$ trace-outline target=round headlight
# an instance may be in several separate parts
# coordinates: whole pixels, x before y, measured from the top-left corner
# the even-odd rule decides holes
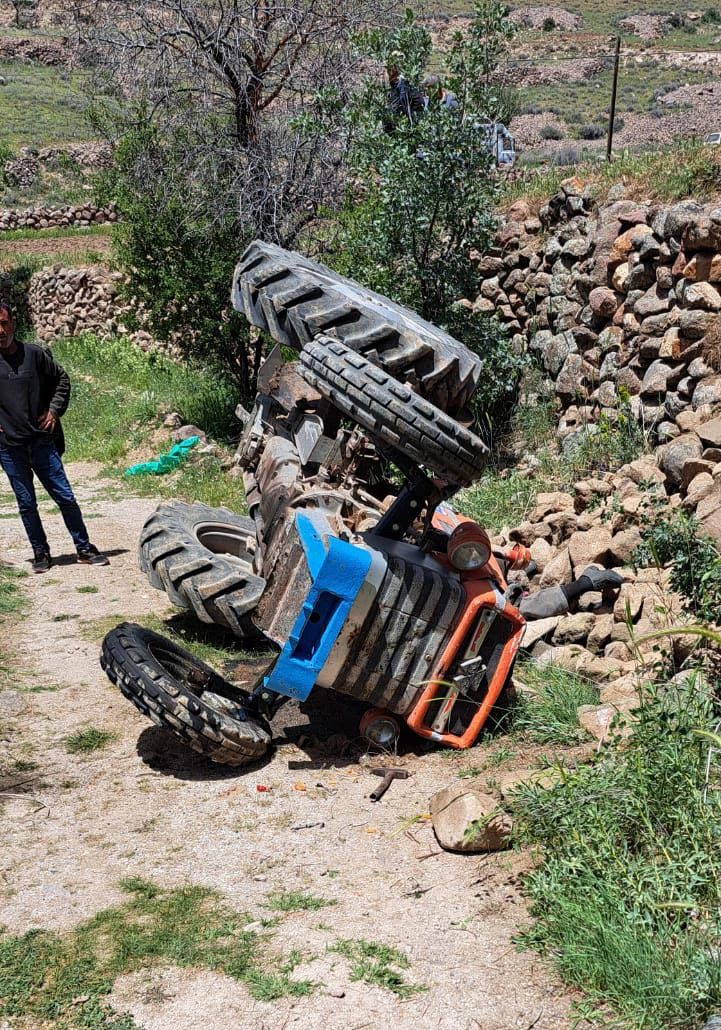
[[[364,713],[360,723],[360,731],[362,736],[371,743],[383,749],[393,749],[400,734],[400,724],[390,712],[382,709],[371,709]]]
[[[461,571],[468,571],[480,568],[489,561],[491,554],[491,543],[487,533],[483,528],[471,522],[464,522],[454,530],[449,539],[447,550],[449,560],[454,567]]]

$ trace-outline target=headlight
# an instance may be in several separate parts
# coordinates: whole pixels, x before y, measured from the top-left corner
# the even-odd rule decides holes
[[[360,732],[368,741],[385,750],[393,749],[400,734],[400,725],[397,719],[388,711],[381,709],[371,709],[364,713],[360,723]]]
[[[471,522],[464,522],[454,530],[449,539],[447,550],[449,560],[454,567],[462,572],[477,569],[485,565],[489,561],[491,554],[491,543],[487,533],[483,528]]]

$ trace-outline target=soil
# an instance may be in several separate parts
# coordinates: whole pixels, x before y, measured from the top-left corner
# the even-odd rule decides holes
[[[69,255],[80,253],[85,254],[89,251],[93,251],[103,254],[110,253],[111,236],[104,235],[82,236],[46,237],[40,236],[36,239],[23,239],[4,242],[0,239],[0,267],[7,263],[8,259],[13,260],[18,255],[46,256]]]
[[[357,740],[357,710],[331,693],[313,694],[307,706],[283,708],[275,751],[265,763],[239,772],[211,765],[144,719],[109,682],[99,668],[98,620],[142,619],[169,613],[166,596],[152,589],[137,568],[135,550],[139,530],[155,506],[153,499],[118,499],[93,463],[80,463],[67,467],[95,541],[112,559],[109,569],[76,565],[60,518],[44,499],[41,508],[56,562],[50,573],[21,581],[30,603],[22,618],[3,628],[3,648],[17,657],[13,680],[0,694],[0,801],[4,806],[4,838],[0,864],[0,926],[17,933],[41,926],[62,931],[123,898],[117,882],[135,875],[168,887],[201,883],[216,889],[251,922],[268,916],[268,896],[279,891],[305,890],[334,903],[321,911],[286,914],[275,929],[270,950],[282,954],[299,947],[307,958],[292,975],[320,984],[311,996],[265,1003],[252,1000],[245,986],[209,970],[181,971],[165,966],[120,978],[110,1000],[118,1011],[129,1011],[144,1030],[258,1030],[264,1028],[438,1028],[498,1030],[571,1027],[570,996],[538,956],[516,950],[512,937],[529,921],[517,877],[527,858],[511,853],[459,856],[440,851],[427,816],[431,793],[454,781],[460,767],[481,766],[500,745],[493,743],[462,754],[432,751],[413,737],[391,761],[412,773],[375,806],[367,797],[377,782],[367,765],[389,760],[365,755]],[[408,981],[428,988],[405,1002],[379,987],[351,981],[347,962],[327,950],[340,938],[361,938],[397,947],[409,956]],[[0,556],[11,565],[27,569],[28,547],[11,496],[0,482]],[[117,735],[107,748],[85,755],[69,754],[63,744],[68,735],[91,726]],[[235,673],[242,680],[258,675],[261,663],[247,660]],[[32,771],[11,771],[18,760],[37,763]],[[528,752],[515,761],[529,765]]]

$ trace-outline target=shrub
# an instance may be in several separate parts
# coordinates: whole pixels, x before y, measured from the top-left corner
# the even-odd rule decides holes
[[[583,155],[579,148],[571,145],[569,145],[560,149],[553,154],[551,160],[556,165],[562,166],[575,165],[580,163]]]
[[[542,28],[544,32],[550,32],[554,30],[556,26],[555,19],[550,16],[545,18],[542,24]]]
[[[721,23],[721,15],[718,9],[713,7],[707,9],[703,14],[701,18],[701,23],[715,25]]]
[[[579,130],[579,138],[586,140],[594,140],[602,138],[605,134],[605,130],[602,126],[595,124],[584,124]]]
[[[583,1012],[592,1024],[639,1030],[663,1027],[694,1030],[721,1005],[721,970],[717,951],[721,934],[721,791],[707,788],[708,748],[718,739],[713,732],[720,715],[718,702],[692,677],[678,686],[664,683],[648,690],[635,715],[634,733],[626,739],[615,738],[595,764],[572,771],[564,770],[561,783],[549,790],[527,784],[519,787],[512,798],[517,842],[540,849],[542,857],[525,881],[537,922],[522,938],[523,943],[551,956],[565,980],[585,991],[592,1001]],[[711,766],[711,788],[719,786],[717,768]]]
[[[614,118],[613,127],[614,132],[618,133],[624,128],[625,122],[623,118],[619,116]]]
[[[633,560],[640,566],[656,565],[661,566],[671,562],[670,585],[683,598],[685,606],[696,618],[718,623],[721,610],[721,556],[714,542],[707,536],[699,533],[699,526],[694,517],[679,509],[668,515],[666,509],[651,505],[647,523],[642,533],[642,545],[637,550]]]
[[[549,140],[559,140],[563,139],[565,134],[559,126],[555,125],[544,125],[540,130],[540,135],[542,139]]]

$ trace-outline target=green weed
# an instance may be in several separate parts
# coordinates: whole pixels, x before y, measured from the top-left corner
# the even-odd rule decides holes
[[[525,520],[534,505],[540,486],[538,482],[515,470],[507,472],[490,472],[483,476],[477,483],[458,494],[455,502],[462,513],[478,522],[492,531],[498,531],[504,526],[514,526]]]
[[[219,627],[200,624],[197,619],[183,612],[162,618],[154,614],[144,616],[142,622],[145,627],[165,636],[194,654],[197,658],[218,669],[236,665],[241,661],[257,662],[270,661],[274,654],[265,644],[255,649],[244,647],[236,637]],[[134,620],[130,614],[113,614],[93,620],[84,621],[79,629],[82,637],[89,642],[98,643],[121,622]]]
[[[350,962],[350,981],[361,981],[370,985],[382,987],[390,991],[403,1000],[405,1000],[428,989],[423,985],[410,985],[405,982],[401,971],[409,968],[409,961],[403,953],[392,947],[360,939],[340,939],[330,950],[339,954]]]
[[[519,784],[512,801],[517,842],[538,849],[543,859],[525,881],[536,921],[521,942],[551,956],[565,980],[586,992],[591,1002],[581,1012],[604,1025],[637,1030],[661,1026],[689,1030],[698,1027],[721,1006],[721,798],[719,766],[708,762],[721,710],[712,692],[700,690],[692,677],[681,685],[661,683],[648,689],[635,714],[634,733],[628,738],[615,737],[593,765],[564,773],[563,781],[551,789]]]
[[[306,981],[290,981],[294,959],[275,971],[267,957],[260,961],[261,943],[255,935],[241,931],[249,918],[228,908],[214,891],[197,886],[166,891],[137,877],[121,881],[121,888],[131,896],[123,904],[103,910],[65,935],[37,929],[21,936],[0,935],[0,1015],[27,1020],[29,1025],[48,1025],[96,1030],[129,1030],[137,1025],[127,1016],[117,1016],[104,1001],[119,976],[167,962],[182,968],[209,968],[245,983],[254,997],[268,1001],[285,995],[307,995],[314,986]]]
[[[70,754],[86,754],[104,748],[117,739],[117,734],[91,727],[70,735],[64,740],[65,750]]]
[[[314,911],[336,904],[335,900],[324,899],[315,895],[298,891],[277,893],[271,897],[267,905],[271,910],[281,912]]]
[[[73,381],[73,402],[64,420],[68,438],[68,460],[87,459],[112,462],[122,458],[130,448],[142,444],[147,438],[148,430],[159,426],[164,412],[177,411],[185,422],[197,425],[216,439],[228,439],[240,429],[233,415],[236,399],[232,389],[224,380],[205,371],[174,363],[157,352],[145,353],[125,339],[102,341],[91,333],[78,338],[58,341],[53,348],[54,356],[68,371]]]
[[[26,577],[28,573],[0,563],[0,624],[4,616],[20,613],[25,605],[25,599],[18,585],[18,580]]]
[[[587,733],[578,725],[577,708],[582,705],[598,703],[599,691],[595,684],[584,678],[552,664],[543,664],[527,661],[518,668],[518,678],[536,694],[533,698],[523,694],[514,701],[510,717],[511,730],[534,742],[564,745],[576,743],[587,738]]]
[[[82,586],[76,587],[76,591],[81,594],[95,594],[99,592],[99,588],[97,586],[89,585]]]

